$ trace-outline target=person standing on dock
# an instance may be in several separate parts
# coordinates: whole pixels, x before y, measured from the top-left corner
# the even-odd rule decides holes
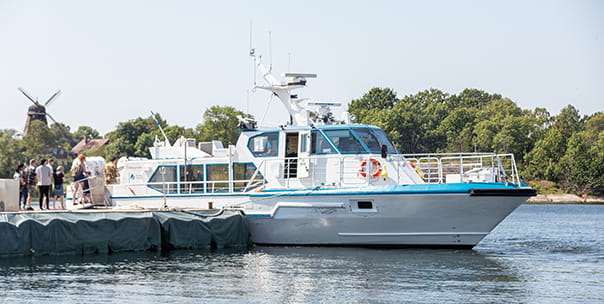
[[[40,165],[36,169],[36,174],[38,177],[38,187],[40,195],[39,203],[41,210],[47,209],[50,202],[50,188],[52,184],[52,174],[51,169],[47,165],[47,160],[43,158],[40,161]]]
[[[50,169],[51,175],[55,174],[54,173],[54,161],[53,159],[49,159],[47,165],[47,167],[51,168]]]
[[[35,168],[36,163],[34,159],[29,160],[29,165],[24,171],[24,178],[26,181],[27,194],[25,210],[26,210],[30,211],[34,209],[31,206],[31,200],[33,196],[36,187],[37,181],[38,179],[35,170],[36,172],[36,166]]]
[[[73,204],[75,205],[77,204],[76,195],[78,191],[79,187],[82,187],[83,193],[83,203],[87,203],[90,199],[90,193],[88,180],[86,174],[87,169],[85,159],[86,159],[85,155],[81,154],[74,160],[71,170],[72,175],[74,179]]]
[[[14,173],[13,178],[19,182],[19,202],[18,200],[20,210],[24,210],[27,197],[27,189],[26,185],[27,185],[24,177],[24,173],[25,165],[22,163],[18,165],[18,166]]]
[[[119,176],[119,173],[116,165],[117,161],[117,157],[113,157],[109,160],[111,161],[105,165],[104,170],[105,180],[105,184],[116,184],[117,182],[117,176]]]
[[[62,166],[59,166],[56,171],[53,175],[54,179],[53,195],[53,209],[56,209],[56,201],[59,197],[61,204],[59,209],[65,209],[64,196],[65,194],[63,185],[65,180],[64,170]]]

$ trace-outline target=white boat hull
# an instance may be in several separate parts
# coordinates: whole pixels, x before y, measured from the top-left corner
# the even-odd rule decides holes
[[[226,195],[169,196],[165,198],[159,196],[117,197],[110,198],[115,207],[131,207],[133,203],[142,208],[160,208],[166,201],[166,208],[214,208],[237,207],[245,213],[252,243],[270,245],[403,246],[473,247],[530,196],[534,194],[534,190],[499,184],[453,184],[371,187],[347,189],[320,189],[269,191],[250,194]]]
[[[373,209],[356,209],[359,196],[313,197],[312,201],[307,197],[281,199],[270,214],[249,212],[247,216],[252,242],[259,244],[290,245],[353,245],[376,246],[439,246],[472,247],[485,237],[493,228],[525,201],[527,197],[513,196],[471,196],[467,194],[403,195],[379,195],[362,197],[362,201],[372,201]]]

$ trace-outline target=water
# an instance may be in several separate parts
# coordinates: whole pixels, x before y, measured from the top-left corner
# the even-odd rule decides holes
[[[331,248],[311,247],[255,247],[248,250],[174,251],[162,256],[158,253],[131,253],[82,257],[55,257],[15,258],[0,260],[1,288],[0,303],[317,303],[604,303],[604,205],[522,205],[473,250]]]

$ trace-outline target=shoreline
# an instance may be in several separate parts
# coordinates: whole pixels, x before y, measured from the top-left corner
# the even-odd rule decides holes
[[[524,203],[527,204],[574,204],[597,205],[604,204],[604,197],[599,197],[589,196],[585,199],[579,196],[571,194],[549,194],[545,195],[543,194],[539,194],[536,196],[531,198]]]

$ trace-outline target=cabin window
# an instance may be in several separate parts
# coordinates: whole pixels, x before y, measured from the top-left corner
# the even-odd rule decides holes
[[[229,182],[228,165],[226,164],[218,164],[214,165],[206,165],[207,171],[207,192],[220,192],[229,191],[228,180]]]
[[[311,134],[311,153],[314,154],[330,154],[335,153],[335,151],[327,139],[318,131],[313,131]]]
[[[188,165],[186,166],[180,166],[180,189],[181,193],[203,192],[203,165]]]
[[[252,153],[256,157],[264,157],[277,156],[278,152],[278,133],[277,132],[273,133],[266,133],[254,136],[249,140],[248,144],[248,148]]]
[[[251,163],[233,163],[234,179],[234,191],[246,191],[257,187],[261,185],[264,180],[263,175],[259,172],[254,176],[253,176],[256,171],[255,165]]]
[[[343,130],[329,130],[325,131],[326,134],[340,151],[342,153],[366,153],[365,149],[361,145],[359,142],[348,129]]]
[[[157,168],[149,180],[148,185],[149,187],[161,192],[172,193],[176,193],[176,166],[158,166]]]
[[[369,129],[365,129],[355,128],[353,130],[368,148],[370,152],[375,153],[381,153],[381,146],[379,141]]]

